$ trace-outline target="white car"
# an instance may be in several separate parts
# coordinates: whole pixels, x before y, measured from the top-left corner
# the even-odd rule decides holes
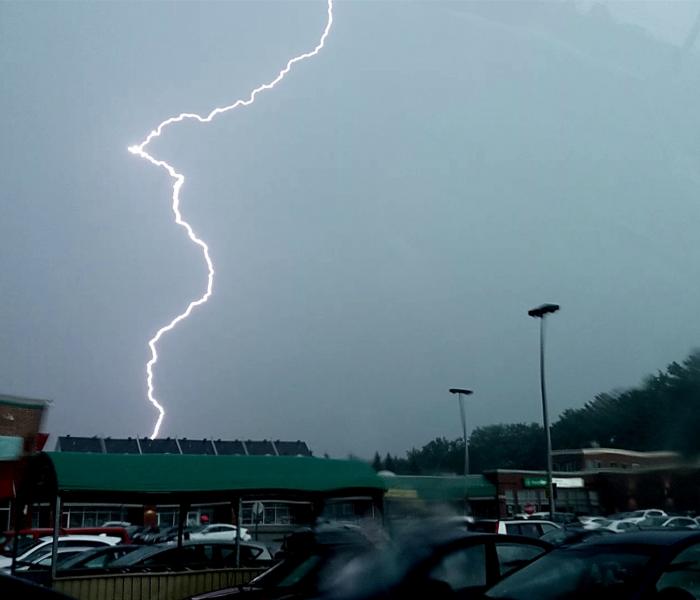
[[[91,535],[71,535],[67,536],[59,536],[58,541],[59,548],[74,547],[90,548],[107,545],[118,545],[122,540],[118,537],[113,536]],[[28,563],[32,563],[45,558],[46,552],[51,549],[53,541],[53,537],[43,537],[38,540],[36,544],[17,557],[17,562]],[[0,556],[0,570],[10,571],[12,561],[12,557]]]
[[[551,521],[530,519],[524,520],[506,520],[486,519],[479,520],[468,526],[469,531],[514,535],[520,535],[528,537],[537,538],[555,529],[560,529],[561,526]]]
[[[237,526],[229,524],[209,524],[202,529],[190,534],[190,540],[206,540],[204,541],[212,540],[235,541]],[[250,541],[251,537],[246,528],[240,528],[240,539],[243,541]]]
[[[20,572],[27,571],[36,566],[49,568],[52,563],[52,549],[50,545],[49,547],[42,550],[43,554],[40,554],[28,561],[24,561],[16,566],[16,571]],[[92,550],[93,548],[83,546],[60,547],[57,549],[58,563],[60,566],[61,561],[65,559],[71,558],[88,550]]]
[[[609,521],[603,517],[595,516],[581,516],[577,518],[584,528],[585,529],[595,529],[605,527]]]
[[[659,517],[650,517],[640,522],[639,525],[642,528],[655,528],[659,527],[670,528],[693,529],[698,529],[699,527],[695,519],[690,517],[680,516],[669,517],[661,516]]]
[[[633,531],[636,531],[640,529],[638,523],[633,517],[629,519],[623,519],[609,520],[607,524],[603,526],[605,528],[617,533]]]
[[[655,517],[668,516],[665,511],[658,509],[645,509],[643,510],[639,510],[614,514],[609,516],[608,519],[612,521],[624,520],[625,521],[630,521],[638,523],[650,517]]]

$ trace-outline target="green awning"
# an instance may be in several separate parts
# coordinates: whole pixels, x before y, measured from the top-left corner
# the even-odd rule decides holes
[[[33,482],[29,482],[30,488],[71,496],[137,496],[162,495],[195,496],[241,494],[248,492],[296,492],[310,494],[325,494],[341,491],[383,493],[385,484],[368,464],[359,461],[337,460],[309,457],[267,456],[227,456],[158,454],[144,455],[49,452],[34,456]]]
[[[386,496],[386,500],[414,499],[449,502],[480,498],[496,498],[496,487],[481,475],[457,476],[382,476],[388,490]]]

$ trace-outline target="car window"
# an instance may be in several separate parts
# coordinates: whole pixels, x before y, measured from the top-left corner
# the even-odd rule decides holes
[[[544,549],[537,546],[526,544],[516,544],[498,543],[496,546],[496,552],[498,561],[499,575],[502,576],[517,568],[522,566],[536,557],[544,553]]]
[[[103,567],[110,561],[118,557],[106,553],[102,553],[83,563],[82,566],[88,568],[99,568]]]
[[[149,557],[144,558],[139,564],[143,566],[150,567],[160,566],[167,567],[171,567],[176,565],[178,560],[178,548],[174,548],[153,555]]]
[[[478,544],[459,549],[444,556],[437,565],[433,567],[429,573],[428,578],[446,583],[454,590],[459,590],[467,588],[486,585],[486,575],[485,544]]]
[[[197,546],[185,546],[181,549],[182,563],[186,568],[200,568],[205,566],[209,563],[213,550],[211,546],[195,545]]]
[[[47,546],[46,545],[42,545],[27,553],[21,560],[24,561],[30,562],[45,554]]]
[[[529,537],[535,538],[539,538],[542,534],[542,530],[540,529],[540,525],[536,523],[523,523],[518,526],[520,530],[512,532],[513,533]],[[507,533],[511,533],[509,529]]]
[[[288,572],[277,582],[277,586],[281,588],[287,588],[292,587],[298,584],[317,569],[317,568],[322,562],[323,558],[319,555],[312,555],[307,558]]]
[[[577,548],[552,551],[502,580],[487,592],[486,598],[505,600],[545,600],[611,598],[625,598],[632,587],[638,584],[639,579],[651,557],[641,548],[628,551],[607,551],[595,548],[586,548],[582,545]]]
[[[673,528],[684,528],[695,524],[693,520],[684,518],[674,518],[668,522],[667,526]]]
[[[506,531],[507,534],[512,535],[520,535],[520,525],[518,524],[510,523],[506,523],[505,527]]]
[[[222,546],[220,549],[220,558],[222,562],[223,566],[232,567],[236,565],[236,550],[235,546]],[[241,548],[241,557],[243,556],[242,552],[243,548]]]
[[[262,553],[262,549],[257,547],[249,546],[241,546],[241,558],[245,560],[254,560]]]
[[[546,533],[553,530],[558,528],[552,524],[548,523],[541,523],[540,525],[543,533]]]
[[[681,551],[671,562],[665,571],[658,580],[656,586],[657,592],[667,588],[680,588],[689,592],[696,598],[700,597],[700,544],[696,544]]]

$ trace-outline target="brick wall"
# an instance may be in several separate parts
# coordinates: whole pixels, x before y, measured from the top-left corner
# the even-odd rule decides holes
[[[0,436],[20,437],[24,439],[24,452],[32,452],[35,448],[37,434],[40,428],[44,409],[41,404],[34,405],[3,401],[0,396]]]

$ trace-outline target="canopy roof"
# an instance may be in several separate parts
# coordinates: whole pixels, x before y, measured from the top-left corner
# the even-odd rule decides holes
[[[486,498],[493,499],[496,495],[496,487],[481,475],[455,476],[406,476],[388,475],[382,477],[388,489],[386,499],[408,499],[412,498],[430,501],[440,501],[447,502],[468,499]]]
[[[158,454],[149,455],[48,452],[39,454],[31,459],[26,483],[27,491],[34,496],[52,496],[57,493],[65,497],[82,498],[110,497],[114,499],[128,497],[172,496],[207,499],[238,496],[248,493],[278,493],[327,496],[338,492],[359,491],[381,495],[385,489],[384,483],[368,464],[358,461],[336,460],[310,457],[266,456],[234,456]]]

